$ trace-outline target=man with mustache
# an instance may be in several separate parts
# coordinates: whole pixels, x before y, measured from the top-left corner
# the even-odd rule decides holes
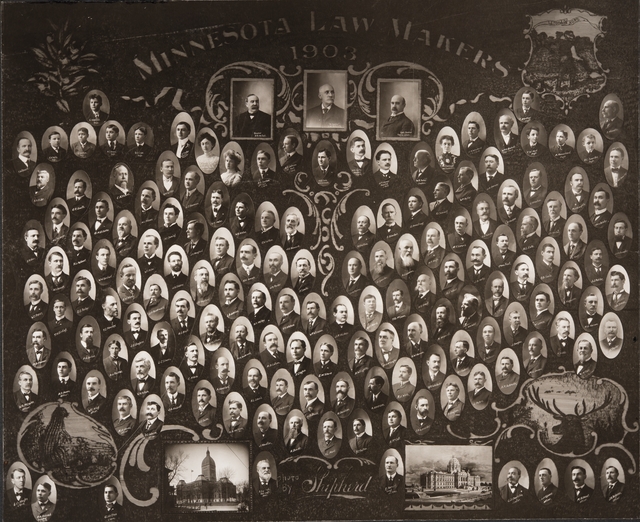
[[[225,423],[225,428],[230,436],[234,439],[240,439],[245,437],[247,425],[247,419],[242,416],[243,406],[242,402],[235,400],[231,400],[228,404],[228,409],[229,417]]]
[[[519,482],[521,475],[521,470],[517,467],[512,467],[508,469],[507,476],[507,484],[500,488],[500,494],[502,499],[509,504],[514,504],[523,503],[528,499],[529,493]]]
[[[155,378],[150,375],[149,374],[152,362],[145,356],[140,354],[136,356],[133,362],[136,377],[131,380],[131,386],[137,397],[144,398],[155,388]]]
[[[396,184],[398,180],[397,174],[391,170],[392,162],[392,155],[390,151],[385,149],[381,149],[374,155],[379,169],[373,174],[374,181],[382,188],[389,188]]]
[[[332,408],[337,415],[341,418],[344,418],[349,416],[355,406],[355,399],[350,396],[349,397],[350,383],[343,379],[339,379],[335,385],[335,399],[332,404]]]
[[[179,368],[188,384],[192,384],[204,378],[204,366],[199,362],[200,352],[198,346],[194,343],[190,343],[185,348],[185,353],[183,361],[181,363]]]
[[[165,315],[169,307],[169,303],[167,299],[162,296],[162,289],[159,284],[154,284],[149,285],[149,299],[145,300],[144,306],[145,310],[151,319],[156,320],[162,319]]]
[[[162,429],[163,423],[159,418],[159,414],[161,410],[161,405],[154,401],[149,401],[146,406],[146,414],[145,412],[146,421],[143,425],[142,429],[142,433],[146,438],[155,439]]]
[[[434,304],[436,299],[435,294],[431,290],[430,276],[427,274],[420,274],[417,278],[413,298],[414,307],[417,312],[423,314],[430,310]],[[395,294],[395,290],[392,295],[394,301],[394,305],[396,305],[394,294]]]
[[[485,192],[493,199],[495,199],[499,188],[506,177],[498,169],[500,162],[500,157],[495,154],[486,154],[484,161],[485,171],[483,175],[479,176],[479,192]],[[513,135],[514,140],[512,149],[510,148],[511,151],[515,150],[515,144],[517,141],[517,136]],[[509,117],[503,116],[501,120]]]
[[[285,234],[283,234],[282,239],[283,247],[286,252],[292,252],[293,255],[300,248],[304,239],[304,234],[298,230],[301,219],[297,213],[290,213],[285,218],[285,225],[284,230]]]
[[[514,152],[518,144],[518,136],[512,132],[514,121],[512,117],[508,115],[503,115],[499,117],[499,127],[500,135],[496,140],[496,144],[499,150],[502,154],[509,154]]]
[[[254,480],[253,484],[254,490],[260,498],[266,498],[272,495],[275,495],[277,490],[277,485],[276,481],[272,476],[269,460],[265,459],[258,462],[256,466],[257,472],[257,476]]]
[[[412,368],[408,365],[400,365],[398,377],[399,381],[393,385],[392,389],[397,400],[402,403],[409,401],[415,392],[415,386],[409,381],[412,374]]]
[[[594,490],[586,484],[586,469],[580,466],[573,466],[571,469],[571,474],[574,490],[570,497],[573,501],[579,504],[587,502]]]
[[[47,260],[49,266],[50,272],[45,278],[45,281],[49,287],[49,289],[52,294],[63,293],[68,289],[70,282],[70,278],[68,274],[64,272],[64,257],[62,253],[56,250],[54,250],[48,255]]]
[[[118,289],[118,294],[124,305],[125,304],[130,304],[137,300],[140,294],[140,288],[138,287],[136,282],[138,275],[135,265],[128,263],[120,268],[120,277],[122,282]]]
[[[171,296],[174,296],[179,290],[186,290],[188,282],[188,277],[183,271],[183,259],[181,254],[178,250],[173,250],[165,257],[168,261],[170,272],[164,276]]]
[[[475,295],[468,293],[464,294],[462,302],[460,306],[461,310],[461,315],[458,321],[462,329],[468,331],[477,327],[480,320],[478,312],[479,306],[479,300]]]
[[[85,246],[88,235],[85,229],[79,226],[71,230],[71,243],[67,251],[67,255],[70,263],[70,271],[73,275],[77,273],[82,269],[89,269],[91,251]]]
[[[365,373],[369,370],[373,361],[371,356],[366,353],[369,347],[369,341],[364,337],[357,337],[354,342],[354,354],[353,361],[350,365],[351,370],[356,377],[363,377]]]
[[[511,295],[521,302],[526,301],[530,298],[533,290],[533,285],[529,280],[529,273],[530,269],[528,263],[522,261],[515,266],[514,271],[516,278],[510,285]]]
[[[421,323],[417,321],[407,324],[407,341],[405,345],[405,350],[408,356],[417,361],[426,350],[427,348],[427,342],[422,339],[423,327]]]
[[[256,367],[251,367],[247,373],[247,378],[248,386],[243,389],[243,394],[251,407],[255,408],[266,400],[267,392],[266,388],[259,383],[263,377],[261,371]]]
[[[212,395],[208,387],[201,387],[196,390],[197,398],[197,409],[195,413],[196,420],[200,426],[205,427],[211,426],[215,420],[216,409],[210,403]]]
[[[390,320],[395,321],[400,320],[406,318],[409,314],[411,310],[410,303],[406,302],[404,296],[404,292],[400,287],[392,291],[392,304],[387,307],[387,313]]]
[[[27,313],[33,321],[38,321],[42,319],[48,308],[48,303],[42,299],[42,295],[44,287],[41,281],[37,279],[34,279],[29,281],[27,286],[28,290],[29,303],[25,307]]]
[[[368,388],[368,394],[366,397],[366,405],[371,411],[375,411],[385,407],[388,400],[388,395],[382,390],[385,383],[384,378],[380,375],[373,375],[369,381]]]
[[[272,400],[272,404],[274,409],[278,415],[286,415],[290,410],[294,402],[294,398],[288,391],[289,383],[287,379],[283,378],[278,378],[275,383],[276,395]]]
[[[406,102],[405,98],[399,95],[393,95],[390,102],[391,108],[391,113],[387,121],[382,123],[380,130],[380,134],[382,138],[409,137],[413,137],[415,133],[415,128],[413,123],[404,112],[406,106]]]
[[[223,333],[218,330],[219,318],[215,313],[209,312],[204,317],[204,324],[205,328],[200,338],[206,349],[210,351],[214,351],[218,349],[222,341]]]
[[[578,361],[575,363],[576,373],[581,379],[588,379],[594,374],[596,367],[596,361],[592,358],[593,348],[589,340],[581,340],[578,345]]]
[[[272,323],[271,316],[271,310],[266,305],[266,295],[261,290],[254,290],[251,295],[251,304],[253,308],[252,312],[247,316],[257,334],[261,333],[264,328],[267,324]]]
[[[34,268],[41,266],[45,256],[45,251],[44,247],[40,246],[40,230],[37,228],[28,228],[24,234],[24,243],[21,247],[21,254],[24,261],[29,267]]]
[[[121,349],[120,341],[113,339],[108,346],[109,355],[103,359],[103,364],[107,377],[116,381],[124,381],[129,372],[128,361],[125,359],[119,356]]]
[[[132,228],[131,220],[128,217],[124,216],[118,220],[117,227],[117,239],[115,242],[115,249],[119,261],[126,257],[131,257],[137,242],[137,237],[131,234]]]
[[[522,209],[517,205],[517,200],[520,194],[517,186],[513,185],[507,185],[503,187],[501,200],[503,204],[498,207],[498,214],[503,223],[509,225],[515,223],[520,215]]]
[[[101,391],[102,381],[100,377],[96,375],[89,375],[85,381],[85,385],[87,396],[85,410],[89,415],[93,416],[97,415],[106,402],[106,398],[102,395]]]
[[[176,317],[169,322],[175,334],[179,345],[184,345],[192,331],[195,324],[195,319],[189,315],[190,307],[190,303],[188,299],[184,298],[181,298],[176,300],[174,304]]]
[[[257,351],[254,343],[248,339],[248,330],[245,324],[237,324],[234,331],[235,339],[231,345],[230,350],[234,358],[238,362],[244,362],[249,357],[253,357],[257,356]]]
[[[310,340],[315,342],[324,332],[327,326],[326,320],[320,316],[320,305],[315,301],[308,301],[306,305],[307,319],[302,325],[303,332],[305,333]]]
[[[32,331],[31,336],[31,345],[27,350],[27,356],[30,363],[34,368],[39,369],[44,368],[44,366],[48,364],[51,354],[51,349],[44,344],[48,337],[47,332],[43,329],[37,328]]]
[[[486,379],[486,374],[480,370],[474,373],[473,377],[474,389],[469,391],[469,399],[472,405],[478,410],[483,410],[488,406],[491,396],[491,392],[485,387]]]
[[[132,402],[131,397],[127,395],[121,395],[117,397],[116,401],[118,413],[118,418],[113,421],[113,425],[118,435],[123,436],[127,435],[136,425],[135,419],[131,416]]]
[[[420,437],[424,436],[431,426],[433,421],[429,416],[429,411],[430,407],[428,398],[423,396],[424,397],[418,397],[415,403],[415,407],[411,411],[412,426],[417,435]]]
[[[296,263],[296,267],[298,272],[298,277],[293,289],[298,294],[303,296],[310,292],[315,282],[315,278],[313,274],[311,274],[311,264],[309,260],[303,257],[299,257]]]
[[[629,252],[631,248],[632,240],[627,234],[627,230],[629,227],[628,223],[622,219],[620,219],[614,222],[614,235],[612,249],[613,254],[618,258],[625,257]]]
[[[286,359],[283,353],[279,349],[279,343],[278,336],[272,332],[268,332],[263,338],[264,350],[261,352],[260,357],[263,365],[267,372],[269,378],[271,378],[276,371],[281,368],[286,366]]]
[[[537,232],[539,222],[537,218],[531,215],[527,215],[522,218],[520,230],[521,230],[521,234],[519,244],[520,247],[523,252],[531,256],[536,250],[540,242],[540,237]]]
[[[461,167],[458,172],[457,177],[458,186],[455,190],[455,196],[460,205],[461,205],[469,209],[477,194],[477,191],[473,185],[472,181],[475,176],[474,170],[469,167]]]
[[[327,83],[320,86],[318,90],[318,98],[322,101],[319,105],[309,108],[306,115],[306,124],[308,127],[321,128],[332,128],[343,127],[346,122],[346,113],[342,108],[335,104],[335,89],[331,84]]]
[[[30,139],[25,137],[23,137],[18,140],[16,147],[17,155],[15,159],[13,159],[13,168],[16,173],[22,177],[25,177],[31,174],[36,165],[34,161],[31,158],[33,145]]]
[[[348,162],[348,166],[354,176],[359,177],[372,174],[371,160],[366,156],[366,144],[364,139],[360,136],[356,136],[350,140],[350,150],[353,155],[353,159]]]
[[[212,379],[212,384],[217,394],[224,395],[229,393],[234,382],[234,378],[229,375],[229,360],[223,356],[219,356],[216,360],[214,367],[215,372]]]
[[[555,324],[557,332],[555,336],[550,337],[550,345],[556,357],[564,360],[569,355],[573,353],[574,339],[570,337],[570,320],[566,317],[557,317]]]
[[[257,138],[268,138],[271,134],[271,116],[260,110],[260,102],[259,98],[256,94],[250,93],[245,98],[246,111],[238,114],[234,127],[234,137]]]
[[[435,313],[434,341],[441,344],[454,334],[455,327],[450,320],[448,310],[446,306],[437,306]]]
[[[70,228],[63,222],[67,215],[67,208],[62,204],[56,204],[51,207],[50,215],[51,219],[51,237],[50,246],[59,246],[65,249],[67,242],[67,236]]]
[[[99,347],[94,344],[94,328],[91,323],[83,323],[80,328],[80,342],[78,346],[78,354],[81,360],[86,363],[90,363],[94,362],[98,355],[99,351]]]
[[[505,356],[500,359],[500,372],[497,376],[497,383],[500,391],[506,395],[510,395],[516,390],[519,380],[519,374],[513,370],[513,361],[509,356]]]
[[[423,379],[428,390],[432,392],[440,388],[443,383],[446,376],[443,372],[440,371],[441,361],[441,356],[437,353],[431,353],[426,360],[426,368],[423,369]]]
[[[164,408],[167,413],[174,412],[182,407],[185,397],[183,393],[179,392],[180,376],[173,371],[168,373],[165,379],[165,392],[161,397]]]
[[[399,275],[405,280],[413,274],[418,265],[417,260],[413,258],[414,247],[412,241],[408,239],[400,240],[398,244],[398,261],[396,269]]]
[[[134,309],[127,313],[127,323],[131,328],[123,334],[123,338],[130,351],[137,352],[144,349],[147,349],[148,343],[148,332],[142,328],[142,313]]]
[[[514,349],[523,343],[527,336],[527,330],[521,326],[521,313],[516,309],[512,309],[509,315],[509,327],[505,329],[504,333],[508,344]]]
[[[592,224],[598,229],[604,228],[608,224],[612,217],[611,212],[607,209],[610,199],[610,195],[608,191],[604,189],[594,191],[593,196],[593,204],[594,212],[590,217]]]
[[[195,272],[194,276],[195,286],[191,292],[192,297],[196,305],[197,306],[202,308],[209,304],[213,298],[215,290],[213,286],[209,284],[209,271],[206,266],[200,266]]]
[[[294,455],[302,452],[307,448],[308,442],[308,437],[302,430],[302,419],[298,416],[292,416],[289,420],[289,430],[284,439],[286,450],[292,455]]]
[[[476,285],[484,285],[492,270],[484,263],[487,253],[483,246],[475,245],[471,250],[470,254],[471,262],[471,266],[467,269],[470,281]]]
[[[277,252],[270,252],[267,257],[269,272],[264,275],[265,283],[269,291],[273,294],[275,294],[283,288],[287,281],[288,275],[282,270],[283,260],[283,256]]]
[[[444,262],[443,272],[445,280],[441,291],[443,296],[451,301],[455,301],[458,297],[464,286],[464,282],[458,278],[460,266],[458,261],[454,259],[450,259]]]
[[[50,173],[44,169],[40,169],[36,175],[36,184],[29,187],[30,196],[33,204],[39,207],[46,205],[53,195],[54,189],[54,184],[50,182]]]
[[[240,246],[238,257],[239,255],[238,275],[242,283],[247,287],[260,280],[260,269],[256,263],[258,259],[258,253],[257,248],[252,244],[248,243]]]
[[[510,238],[506,233],[502,233],[496,237],[497,255],[494,256],[493,261],[497,268],[501,270],[509,268],[514,262],[516,258],[515,252],[509,249]]]
[[[382,287],[386,287],[394,277],[394,271],[387,263],[387,252],[383,249],[379,249],[374,254],[374,266],[370,272],[375,284]]]
[[[354,245],[357,250],[364,255],[368,255],[369,252],[375,241],[375,234],[370,229],[370,219],[366,215],[362,215],[357,218],[356,224],[357,234],[353,237],[354,241]]]
[[[318,398],[319,388],[318,383],[310,379],[303,384],[303,393],[305,401],[304,405],[301,404],[305,417],[309,420],[321,415],[324,409],[324,403]]]
[[[319,447],[321,452],[325,458],[334,458],[338,453],[342,443],[342,439],[336,436],[337,426],[337,421],[333,418],[329,417],[323,422],[322,429],[322,438],[318,442]]]
[[[175,354],[175,343],[173,342],[173,338],[169,338],[168,330],[164,328],[159,328],[156,333],[157,341],[150,349],[150,354],[158,366],[165,366],[172,362]]]
[[[536,337],[532,337],[528,343],[529,360],[526,366],[526,370],[528,374],[532,379],[536,379],[543,374],[547,362],[547,358],[541,354],[542,346],[542,342],[540,338]]]
[[[114,183],[110,191],[112,197],[117,207],[130,207],[133,196],[133,181],[129,182],[130,174],[128,167],[123,164],[117,164],[112,171],[112,179],[114,179]]]
[[[455,356],[452,361],[453,368],[458,375],[462,377],[466,377],[476,363],[476,360],[472,357],[468,355],[469,348],[470,348],[468,340],[458,340],[454,346],[454,354]]]
[[[255,441],[259,448],[267,448],[272,446],[277,443],[278,430],[274,428],[271,428],[272,416],[268,411],[261,411],[257,414],[256,423],[257,429],[254,435]]]

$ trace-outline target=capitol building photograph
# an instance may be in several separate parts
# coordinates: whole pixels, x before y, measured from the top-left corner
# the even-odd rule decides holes
[[[169,493],[171,509],[177,512],[228,511],[246,511],[248,507],[248,484],[249,476],[248,449],[245,444],[175,444],[167,446],[165,453],[165,468],[169,476]]]
[[[405,510],[482,510],[491,508],[492,496],[492,447],[446,446],[411,446],[406,448],[407,473],[406,480]]]

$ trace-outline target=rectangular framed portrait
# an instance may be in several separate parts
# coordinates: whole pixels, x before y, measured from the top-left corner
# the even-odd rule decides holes
[[[419,141],[420,132],[421,96],[421,84],[419,79],[378,79],[377,112],[378,116],[376,130],[376,139],[380,141],[396,141],[400,140],[411,141]]]
[[[231,138],[247,140],[273,140],[274,98],[274,79],[231,79]]]
[[[207,441],[195,443],[177,442],[163,444],[164,460],[168,480],[165,485],[163,512],[168,514],[191,513],[216,513],[216,519],[235,513],[250,513],[252,505],[252,496],[250,488],[250,465],[251,457],[249,444],[245,442],[236,442],[224,443]]]
[[[348,91],[346,71],[334,71],[306,70],[304,78],[304,131],[347,131],[347,95]]]

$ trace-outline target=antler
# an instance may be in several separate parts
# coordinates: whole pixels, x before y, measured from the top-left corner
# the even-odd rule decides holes
[[[574,410],[575,414],[580,418],[604,408],[610,404],[612,400],[611,394],[608,392],[603,402],[600,406],[596,406],[594,402],[592,409],[588,410],[587,409],[586,399],[583,399],[581,403],[576,403]],[[583,412],[581,414],[579,407],[582,403],[582,408]]]
[[[555,399],[550,403],[541,398],[539,389],[532,386],[527,389],[530,398],[533,403],[548,413],[555,415],[559,415],[565,418],[566,414],[559,409],[556,403]]]

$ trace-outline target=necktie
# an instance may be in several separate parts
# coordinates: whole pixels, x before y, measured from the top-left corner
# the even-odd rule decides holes
[[[327,110],[324,106],[322,109],[323,115],[325,115],[327,113],[328,109]]]
[[[176,401],[175,396],[171,398],[171,402],[172,406],[175,406],[176,405]]]

